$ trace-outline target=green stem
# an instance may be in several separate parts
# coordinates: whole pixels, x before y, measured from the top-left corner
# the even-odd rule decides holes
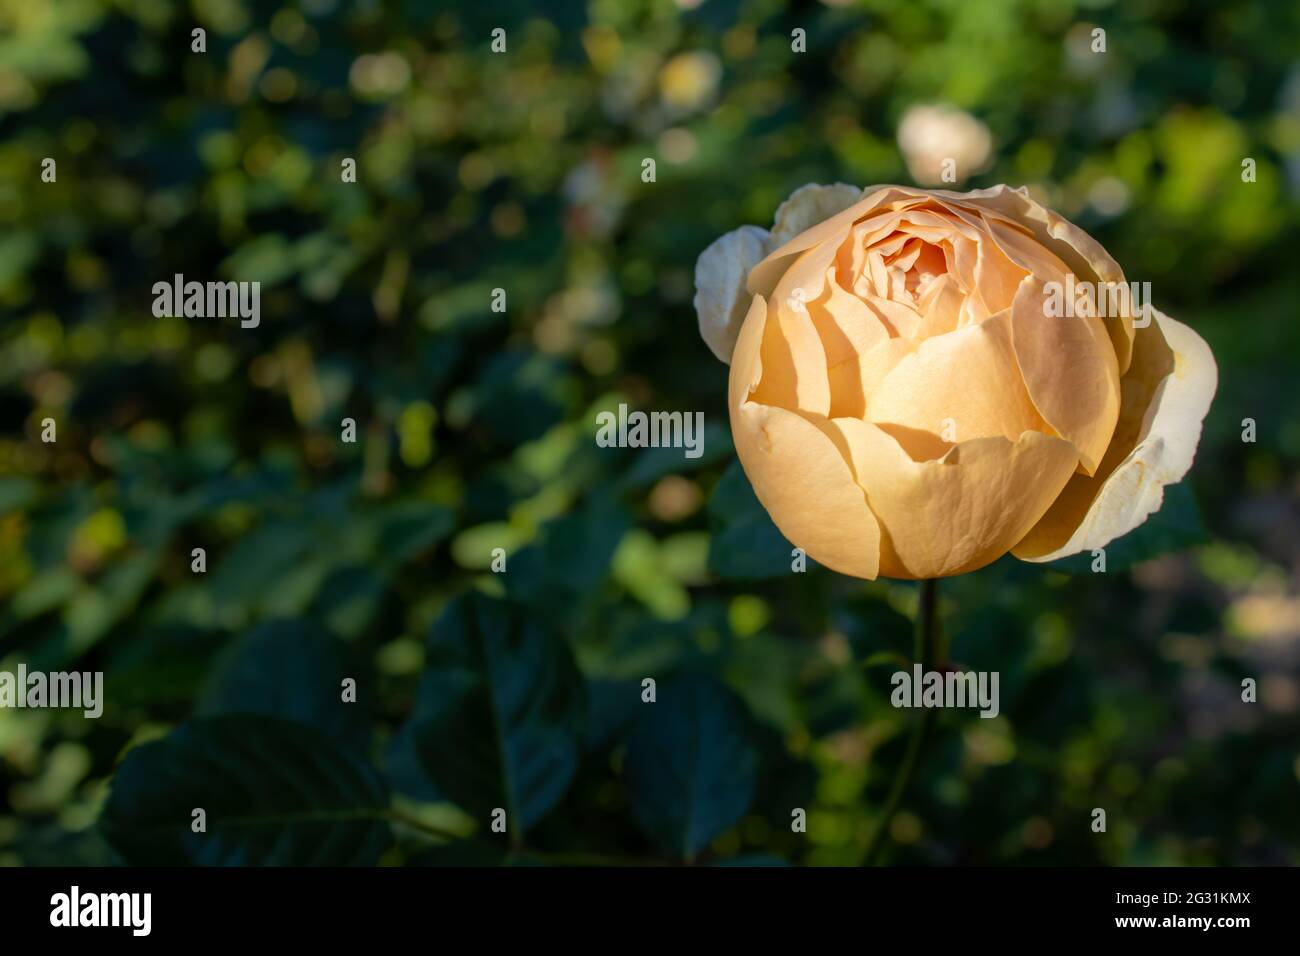
[[[864,858],[865,865],[873,865],[884,846],[886,834],[914,773],[921,751],[935,720],[936,712],[930,708],[924,708],[913,727],[902,763],[893,781],[880,816],[869,841]],[[937,580],[927,579],[920,582],[918,611],[914,636],[914,658],[921,664],[923,673],[943,664],[942,630],[937,613]]]

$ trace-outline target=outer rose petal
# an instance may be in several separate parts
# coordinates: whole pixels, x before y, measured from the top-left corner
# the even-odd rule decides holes
[[[954,446],[941,458],[915,462],[892,436],[874,424],[851,418],[818,421],[853,465],[854,474],[883,530],[879,572],[889,577],[914,579],[949,576],[976,570],[1003,555],[1048,508],[1075,469],[1078,454],[1069,442],[1034,431],[1024,432],[1016,442],[1000,437],[972,439]]]
[[[963,202],[970,206],[994,211],[1028,228],[1039,242],[1065,262],[1080,280],[1123,283],[1125,278],[1118,264],[1095,239],[1057,213],[1043,206],[1032,198],[1024,187],[1013,189],[1002,184],[991,188],[963,193],[939,192],[944,197]],[[1135,331],[1131,315],[1106,320],[1106,326],[1116,353],[1120,374],[1127,372],[1130,363]]]
[[[758,366],[762,371],[761,379],[753,384],[753,399],[761,404],[826,415],[832,403],[825,346],[808,312],[780,311],[768,308],[762,297],[755,297],[755,302],[763,301],[765,321],[759,348]]]
[[[750,391],[763,375],[760,350],[767,321],[767,306],[762,296],[755,296],[737,342],[730,373],[728,402],[733,436],[739,458],[758,498],[783,534],[818,562],[845,574],[874,580],[879,571],[880,529],[847,463],[830,439],[815,425],[796,412],[751,401]]]
[[[1217,368],[1207,344],[1191,329],[1153,309],[1154,323],[1136,331],[1132,367],[1122,381],[1122,404],[1115,436],[1095,476],[1075,475],[1050,510],[1013,550],[1014,555],[1026,561],[1047,561],[1101,547],[1138,526],[1163,503],[1163,486],[1178,482],[1191,466],[1204,419],[1217,386]]]
[[[1095,473],[1110,443],[1119,416],[1120,400],[1120,379],[1115,354],[1102,320],[1093,316],[1054,317],[1045,315],[1044,283],[1038,278],[1029,276],[1020,284],[1012,308],[1011,327],[1015,353],[1028,393],[1037,410],[1056,433],[1074,443],[1080,453],[1080,468],[1087,474]]]
[[[696,294],[694,299],[701,335],[714,354],[725,363],[729,363],[741,325],[750,303],[750,296],[746,288],[746,278],[751,268],[769,252],[769,233],[755,226],[747,225],[721,236],[703,251],[697,261],[695,273]]]
[[[795,190],[777,209],[769,249],[775,249],[806,230],[852,206],[863,197],[863,189],[840,182],[832,185],[808,184]]]

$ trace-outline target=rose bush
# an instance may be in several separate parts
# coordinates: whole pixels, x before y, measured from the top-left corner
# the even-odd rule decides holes
[[[703,338],[730,367],[728,406],[737,453],[757,495],[785,536],[821,564],[858,577],[930,578],[969,572],[1009,552],[1026,561],[1045,561],[1100,547],[1137,526],[1161,506],[1164,486],[1181,480],[1191,464],[1218,376],[1207,344],[1188,327],[1154,310],[1088,308],[1082,299],[1072,316],[1056,316],[1045,307],[1053,285],[1097,289],[1127,281],[1118,265],[1094,239],[1020,190],[1003,186],[963,193],[886,186],[867,191],[839,184],[801,187],[779,208],[771,232],[748,225],[717,239],[698,259],[695,302]]]

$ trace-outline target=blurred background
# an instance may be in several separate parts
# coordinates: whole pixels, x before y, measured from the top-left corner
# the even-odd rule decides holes
[[[1134,281],[1151,281],[1156,304],[1209,340],[1221,378],[1194,470],[1148,523],[1109,549],[1107,573],[1091,574],[1088,557],[1045,567],[1007,560],[939,587],[953,662],[1001,673],[1001,716],[943,712],[888,835],[883,860],[913,864],[1295,864],[1300,858],[1300,392],[1294,385],[1300,342],[1300,6],[1284,2],[999,0],[463,2],[0,0],[0,669],[103,671],[105,712],[0,709],[0,863],[861,863],[916,714],[889,706],[889,675],[910,659],[914,585],[790,571],[790,550],[754,499],[730,445],[724,403],[726,372],[699,338],[692,304],[694,259],[717,236],[746,222],[768,227],[778,203],[805,182],[936,184],[935,142],[959,158],[960,188],[1021,184],[1100,239]],[[705,454],[597,448],[594,416],[618,406],[705,412]],[[261,322],[153,317],[151,285],[174,276],[261,282]],[[208,835],[192,834],[191,808],[208,809]],[[489,569],[494,547],[509,555],[506,574]],[[42,419],[56,419],[57,443],[41,442]],[[340,441],[342,419],[356,420],[357,442]],[[1092,832],[1093,807],[1107,810],[1107,832]],[[657,703],[641,703],[645,677],[657,681]]]

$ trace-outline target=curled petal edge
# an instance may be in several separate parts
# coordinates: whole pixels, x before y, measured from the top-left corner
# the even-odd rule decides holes
[[[1189,327],[1153,309],[1154,322],[1137,331],[1132,367],[1122,384],[1125,395],[1113,444],[1096,476],[1075,475],[1045,517],[1011,551],[1018,559],[1034,562],[1045,562],[1100,548],[1143,523],[1163,502],[1163,487],[1179,482],[1191,467],[1202,430],[1217,384],[1217,368],[1207,343]]]
[[[746,280],[751,268],[765,257],[769,249],[770,233],[758,227],[747,225],[726,234],[713,242],[698,257],[695,270],[695,293],[694,302],[701,336],[714,354],[726,364],[730,361],[741,326],[752,298],[746,288]]]

